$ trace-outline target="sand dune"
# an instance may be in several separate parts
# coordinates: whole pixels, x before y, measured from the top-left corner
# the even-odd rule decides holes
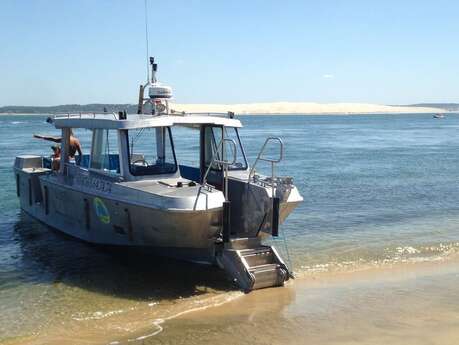
[[[436,108],[420,107],[394,106],[359,103],[339,103],[327,104],[304,102],[274,102],[270,103],[227,104],[172,104],[171,108],[178,111],[195,112],[223,112],[232,111],[239,114],[344,114],[378,114],[409,113],[431,113],[446,112],[442,109]]]

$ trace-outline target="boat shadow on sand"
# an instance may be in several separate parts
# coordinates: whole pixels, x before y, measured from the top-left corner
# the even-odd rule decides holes
[[[233,290],[234,286],[226,279],[224,272],[217,267],[209,265],[202,265],[160,257],[139,251],[92,245],[72,238],[62,234],[34,220],[22,211],[18,214],[19,219],[14,226],[15,240],[20,248],[21,279],[29,283],[46,284],[63,284],[117,297],[140,300],[185,298],[214,291],[226,291]]]

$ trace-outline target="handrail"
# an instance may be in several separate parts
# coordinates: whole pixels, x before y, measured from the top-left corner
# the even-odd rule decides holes
[[[272,182],[274,185],[274,164],[279,162],[282,161],[284,152],[284,145],[282,139],[278,137],[268,137],[265,141],[262,147],[259,152],[257,157],[249,173],[248,180],[248,182],[250,182],[252,176],[255,171],[255,168],[259,160],[263,161],[270,162],[272,166]],[[262,158],[262,154],[263,154],[267,145],[270,141],[276,141],[280,144],[279,158],[277,159]]]
[[[225,200],[227,200],[228,186],[228,169],[229,165],[233,165],[236,161],[236,154],[237,150],[235,140],[227,138],[220,139],[220,141],[215,150],[217,152],[212,152],[212,158],[206,171],[203,178],[202,185],[207,185],[207,178],[210,171],[214,163],[220,164],[224,167],[225,193]],[[218,152],[218,151],[221,146],[224,154],[224,150],[223,146],[224,142],[228,142],[232,144],[233,158],[231,162],[225,160],[221,160],[215,158],[218,156],[214,153]]]
[[[152,115],[147,113],[137,114],[134,115],[145,115],[149,117],[168,115],[177,116],[191,116],[195,115],[202,116],[209,116],[226,117],[230,119],[234,119],[234,112],[225,112],[227,113],[219,112],[182,112],[171,110],[170,112],[162,113],[158,115]],[[111,115],[116,120],[121,120],[116,116],[119,115],[115,112],[105,112],[90,111],[86,112],[57,112],[52,114],[55,119],[70,118],[82,118],[82,116],[96,118],[96,116],[102,115],[106,116]]]
[[[231,163],[227,161],[215,159],[216,155],[212,151],[212,158],[208,167],[205,173],[200,187],[199,187],[197,195],[193,208],[194,209],[196,208],[199,196],[201,194],[201,190],[203,186],[210,187],[207,183],[207,178],[211,168],[215,162],[224,166],[225,194],[225,201],[228,201],[228,166],[234,164],[236,161],[236,142],[232,139],[226,138],[221,140],[217,146],[216,151],[218,151],[218,148],[226,141],[232,143],[233,150],[233,159]],[[207,202],[207,194],[206,196],[206,204]]]
[[[207,185],[207,177],[214,163],[220,164],[224,167],[225,179],[225,200],[228,196],[228,166],[233,165],[236,161],[236,143],[233,139],[223,138],[218,144],[214,153],[212,149],[212,158],[202,180],[202,185]],[[216,154],[224,142],[228,142],[232,144],[233,158],[231,162],[224,160],[216,159],[217,155]]]
[[[73,112],[60,112],[58,113],[54,113],[54,119],[63,119],[68,118],[66,119],[75,118],[82,118],[82,116],[86,116],[88,117],[92,116],[92,118],[96,118],[97,115],[112,116],[116,120],[118,120],[117,115],[115,112]]]
[[[179,115],[183,116],[188,115],[195,115],[210,116],[214,116],[227,117],[231,119],[235,117],[235,113],[231,111],[225,112],[191,112],[179,111],[172,109],[171,110],[171,111],[164,115]]]
[[[272,217],[271,222],[272,236],[277,237],[279,233],[280,206],[280,198],[276,196],[276,191],[278,182],[279,182],[275,176],[275,164],[280,162],[283,159],[284,147],[283,141],[278,137],[268,137],[262,147],[249,173],[247,184],[250,184],[252,175],[254,174],[256,165],[260,160],[268,162],[271,164],[271,189],[272,211],[271,213]],[[279,156],[277,159],[265,158],[262,157],[267,145],[270,141],[274,141],[278,142],[280,147]],[[289,272],[288,268],[286,272]]]

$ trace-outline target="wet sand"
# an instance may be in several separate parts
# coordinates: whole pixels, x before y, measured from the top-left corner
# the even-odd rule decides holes
[[[118,343],[162,344],[347,344],[459,344],[459,262],[454,260],[447,262],[412,264],[350,273],[320,274],[295,280],[284,288],[261,290],[241,297],[221,306],[182,315],[174,319],[156,323],[149,330]]]
[[[260,290],[245,295],[237,291],[221,291],[207,292],[205,296],[184,298],[170,303],[145,303],[119,313],[115,310],[107,315],[97,314],[80,318],[74,317],[71,322],[55,323],[32,336],[6,340],[3,344],[189,344],[402,344],[459,344],[459,260],[455,255],[443,260],[415,263],[400,263],[348,272],[324,272],[307,274],[288,283],[285,287]]]

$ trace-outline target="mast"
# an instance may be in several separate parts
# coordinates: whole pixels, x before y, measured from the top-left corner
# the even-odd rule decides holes
[[[158,81],[156,76],[158,67],[154,60],[154,57],[149,57],[149,46],[148,23],[148,11],[147,0],[144,0],[145,28],[145,36],[147,68],[147,81],[145,85],[140,85],[139,92],[137,114],[144,114],[145,112],[144,106],[147,104],[151,105],[151,115],[169,114],[169,105],[168,101],[172,96],[172,88],[168,86],[162,85]],[[148,97],[145,97],[145,92],[148,87]],[[150,72],[150,67],[151,69],[151,75]]]

